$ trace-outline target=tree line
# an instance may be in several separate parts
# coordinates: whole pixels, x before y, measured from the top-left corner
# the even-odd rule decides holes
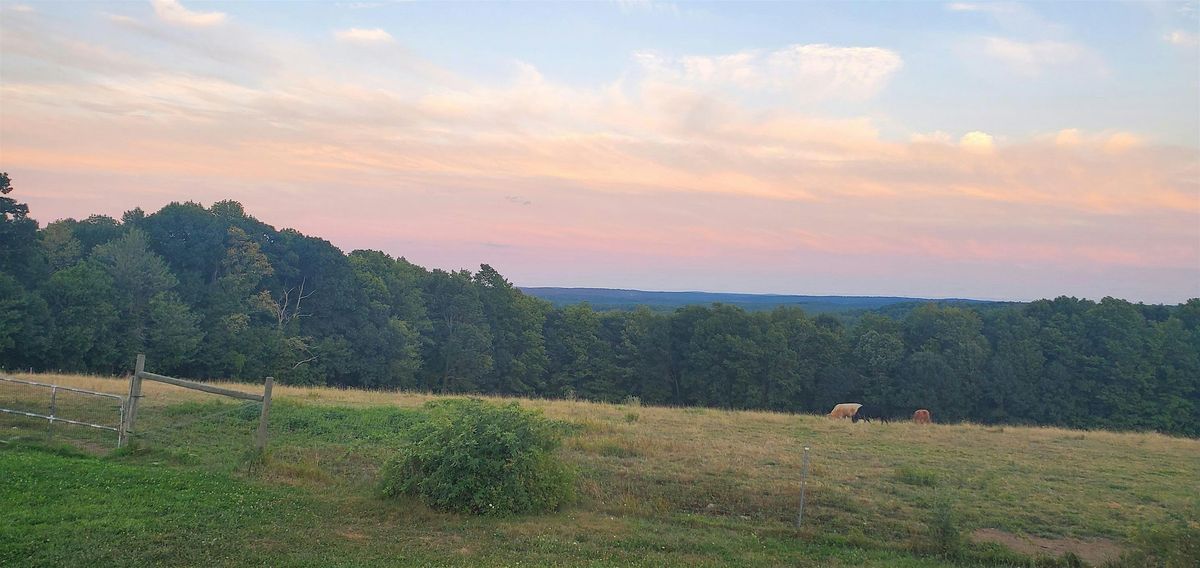
[[[1175,306],[1136,304],[1112,298],[1095,301],[1067,297],[987,308],[928,304],[847,320],[788,307],[752,312],[730,305],[687,306],[666,314],[648,309],[598,312],[584,304],[561,307],[523,293],[486,263],[477,271],[428,269],[378,251],[358,250],[345,254],[327,241],[289,229],[277,230],[247,214],[238,202],[173,203],[150,215],[136,208],[117,219],[105,216],[60,220],[41,227],[15,199],[0,197],[0,368],[120,374],[129,371],[136,353],[146,352],[153,371],[184,376],[258,380],[270,374],[284,383],[587,399],[618,402],[635,396],[643,403],[826,413],[836,402],[869,401],[898,416],[927,407],[937,420],[1154,430],[1200,436],[1200,298]],[[0,179],[6,196],[12,189],[6,174]]]

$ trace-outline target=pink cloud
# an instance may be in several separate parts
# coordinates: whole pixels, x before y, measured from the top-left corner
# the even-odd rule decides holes
[[[647,65],[645,74],[591,89],[553,82],[529,64],[516,63],[507,82],[481,83],[413,59],[393,59],[395,74],[373,75],[371,66],[338,65],[318,49],[288,44],[252,64],[255,81],[177,70],[172,63],[49,34],[47,43],[21,52],[53,65],[69,60],[88,73],[42,81],[11,75],[0,86],[0,151],[39,219],[160,206],[171,199],[240,199],[253,212],[280,226],[292,225],[347,246],[396,247],[388,252],[420,251],[428,263],[506,260],[514,278],[547,278],[554,258],[560,273],[587,274],[593,258],[616,274],[637,266],[651,287],[656,266],[722,284],[731,266],[773,285],[813,281],[812,271],[859,278],[898,268],[912,286],[938,287],[929,271],[981,285],[1008,266],[1081,274],[1098,266],[1118,282],[1141,269],[1174,273],[1171,293],[1195,288],[1200,276],[1200,162],[1194,149],[1159,146],[1137,132],[1060,129],[1024,140],[1005,140],[973,129],[885,138],[878,117],[828,117],[784,105],[751,105],[729,90],[787,89],[772,68],[795,69],[825,89],[868,96],[882,88],[901,63],[878,53],[809,45],[716,57],[668,58]],[[820,62],[831,58],[864,66],[864,82],[852,84]],[[255,43],[233,32],[220,40],[227,49],[252,49]],[[381,58],[406,57],[397,50],[359,50]],[[1024,288],[990,285],[1016,296]]]

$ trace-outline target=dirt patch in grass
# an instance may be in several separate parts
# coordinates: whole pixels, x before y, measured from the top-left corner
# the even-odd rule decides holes
[[[1119,559],[1123,550],[1116,542],[1108,539],[1085,540],[1074,538],[1053,539],[1022,535],[1017,535],[996,529],[984,528],[972,532],[971,539],[975,542],[1001,544],[1016,552],[1035,557],[1042,556],[1058,557],[1068,553],[1073,553],[1081,559],[1095,567]]]
[[[364,534],[360,532],[348,529],[338,530],[337,533],[342,538],[352,541],[365,541],[369,538]]]

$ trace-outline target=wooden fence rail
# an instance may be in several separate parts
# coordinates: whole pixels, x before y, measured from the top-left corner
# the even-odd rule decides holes
[[[273,382],[273,377],[266,377],[263,394],[253,394],[188,380],[165,376],[145,371],[145,354],[139,354],[136,360],[135,371],[131,377],[127,408],[121,430],[121,440],[135,432],[138,402],[142,397],[142,380],[149,380],[223,396],[262,403],[259,422],[254,441],[255,448],[260,451],[265,449],[268,439],[268,422]]]

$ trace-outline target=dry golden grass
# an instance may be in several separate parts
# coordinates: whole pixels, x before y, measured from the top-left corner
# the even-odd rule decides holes
[[[781,530],[793,521],[799,496],[802,447],[812,448],[806,532],[858,539],[910,542],[925,531],[934,499],[949,499],[965,530],[987,528],[1045,537],[1106,538],[1123,543],[1139,528],[1200,512],[1200,499],[1193,488],[1200,479],[1200,441],[1153,434],[965,424],[857,424],[814,416],[764,412],[631,406],[569,401],[482,397],[498,402],[517,400],[524,406],[542,409],[547,416],[581,425],[580,433],[566,441],[564,455],[580,470],[581,514],[676,519],[686,524],[697,517],[756,527],[760,530]],[[326,388],[275,386],[275,398],[308,405],[417,407],[439,397],[433,394]],[[312,453],[299,452],[293,463],[283,464],[275,475],[305,484],[334,483]],[[16,375],[29,379],[121,394],[128,390],[124,379],[70,375]],[[207,394],[147,381],[144,386],[146,408],[216,398]],[[261,385],[223,383],[229,388],[260,393]]]

